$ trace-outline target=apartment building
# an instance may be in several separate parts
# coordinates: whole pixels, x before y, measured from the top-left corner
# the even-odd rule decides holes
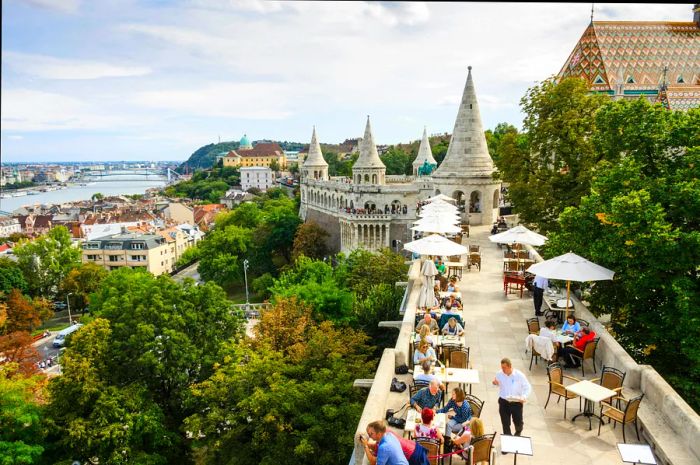
[[[108,270],[115,270],[121,267],[144,268],[156,276],[173,270],[177,255],[177,249],[176,238],[169,241],[162,235],[136,232],[130,232],[124,228],[122,232],[86,241],[82,246],[83,252],[82,263],[95,263],[103,266]]]

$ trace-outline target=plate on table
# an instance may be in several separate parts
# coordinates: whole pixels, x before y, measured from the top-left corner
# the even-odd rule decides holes
[[[556,301],[556,306],[560,308],[565,308],[567,305],[567,299],[560,299]],[[569,305],[568,305],[570,308],[573,307],[573,302],[570,298],[569,301]]]

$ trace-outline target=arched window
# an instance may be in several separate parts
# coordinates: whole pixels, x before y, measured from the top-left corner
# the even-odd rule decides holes
[[[401,210],[401,207],[402,205],[400,200],[393,200],[391,204],[391,213],[394,214],[399,214]]]
[[[372,176],[372,184],[377,184],[377,176],[378,175],[374,174]]]
[[[456,205],[459,207],[464,207],[465,201],[466,201],[466,197],[463,191],[459,190],[455,190],[457,191],[454,191],[451,197],[455,199],[456,201]]]
[[[370,179],[368,174],[366,174],[365,173],[364,178],[365,183],[369,183]]]
[[[469,209],[470,213],[482,213],[482,200],[480,191],[473,191],[470,195],[470,205]]]

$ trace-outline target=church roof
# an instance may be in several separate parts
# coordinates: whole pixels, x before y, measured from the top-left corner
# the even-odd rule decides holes
[[[252,145],[246,134],[244,134],[244,136],[240,139],[239,146],[240,149],[248,149],[252,148]]]
[[[423,138],[420,144],[417,156],[412,165],[416,167],[424,166],[423,165],[426,160],[430,165],[438,165],[432,154],[431,148],[430,146],[426,128],[424,128]]]
[[[236,156],[245,158],[258,157],[278,157],[283,155],[283,150],[279,144],[275,143],[258,143],[252,148],[244,150],[239,149],[237,150],[233,150],[228,153],[227,157],[236,157]]]
[[[368,115],[364,137],[360,144],[359,156],[352,168],[385,168],[384,164],[381,160],[378,153],[376,145],[373,139],[369,116]]]
[[[302,166],[327,167],[328,165],[323,157],[319,141],[318,140],[315,128],[314,126],[311,140],[306,158]]]
[[[483,129],[470,66],[468,66],[469,72],[447,152],[443,161],[432,175],[433,178],[438,178],[455,176],[468,177],[490,177],[494,170],[493,162],[489,154]]]
[[[655,95],[664,83],[674,87],[676,92],[667,99],[671,108],[688,108],[700,105],[700,27],[694,22],[593,21],[586,29],[559,73],[559,77],[577,76],[588,80],[591,90],[612,94],[622,90],[625,95]]]

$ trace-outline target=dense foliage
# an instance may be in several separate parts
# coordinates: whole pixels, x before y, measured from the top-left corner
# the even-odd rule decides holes
[[[229,141],[215,144],[209,144],[202,147],[193,152],[189,159],[177,168],[178,172],[183,173],[187,171],[191,172],[198,169],[208,169],[214,166],[218,156],[224,155],[230,151],[238,149],[240,145],[238,141]]]
[[[209,170],[202,170],[195,172],[190,180],[176,183],[169,186],[165,189],[166,195],[174,197],[183,197],[203,201],[210,203],[220,203],[220,198],[224,196],[227,190],[233,186],[240,185],[240,170],[236,167],[221,167],[217,166]]]

